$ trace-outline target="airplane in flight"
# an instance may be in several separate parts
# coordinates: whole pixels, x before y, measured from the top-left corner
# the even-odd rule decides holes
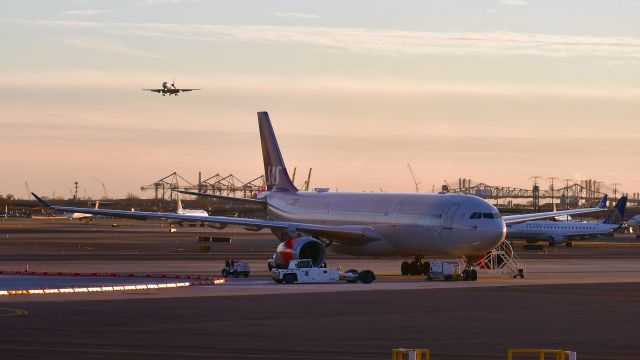
[[[400,256],[414,257],[412,264],[417,265],[423,256],[465,257],[468,263],[462,275],[467,280],[476,280],[477,273],[473,266],[473,259],[484,255],[500,244],[505,238],[507,224],[564,215],[602,211],[601,207],[540,213],[502,216],[494,206],[484,199],[472,195],[429,193],[388,193],[299,191],[291,181],[281,153],[267,112],[258,112],[258,120],[267,190],[261,193],[257,199],[235,199],[253,204],[257,201],[263,204],[268,215],[267,219],[256,219],[215,216],[195,216],[186,214],[73,208],[51,205],[32,193],[42,206],[61,211],[79,211],[115,217],[123,217],[144,220],[158,218],[205,222],[209,226],[221,229],[229,225],[239,225],[252,232],[268,228],[279,240],[274,257],[277,266],[287,266],[292,259],[311,259],[316,267],[324,264],[328,246],[337,253],[379,257]]]
[[[541,241],[548,241],[550,247],[564,243],[566,247],[571,247],[573,244],[572,240],[584,239],[599,236],[608,235],[619,229],[623,226],[623,219],[627,201],[627,196],[622,196],[604,220],[599,222],[555,221],[541,220],[543,221],[532,221],[516,224],[507,224],[507,239],[521,239],[525,240],[529,243],[533,243]],[[606,194],[600,203],[599,207],[605,208],[607,199]]]
[[[201,89],[189,88],[176,88],[175,85],[175,77],[173,81],[170,85],[167,81],[166,81],[162,83],[162,88],[152,89],[141,89],[144,91],[148,91],[160,93],[163,95],[161,96],[172,95],[176,96],[181,92],[183,92],[196,91]]]

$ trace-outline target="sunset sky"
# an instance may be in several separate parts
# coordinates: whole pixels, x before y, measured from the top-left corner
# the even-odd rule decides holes
[[[33,192],[69,196],[63,184],[80,183],[81,195],[102,196],[102,190],[95,177],[105,182],[110,195],[123,196],[128,192],[150,197],[152,192],[141,193],[139,188],[175,171],[195,182],[199,170],[205,177],[224,172],[249,180],[263,173],[256,112],[269,111],[288,167],[304,171],[313,166],[312,186],[354,190],[414,191],[406,163],[410,162],[425,192],[461,177],[496,185],[530,187],[530,175],[619,182],[627,193],[640,191],[640,31],[640,1],[541,0],[395,1],[284,1],[130,0],[3,1],[0,7],[0,142],[3,152],[0,193],[26,197],[25,180]],[[142,91],[174,79],[178,87],[191,87],[203,90],[170,98]]]

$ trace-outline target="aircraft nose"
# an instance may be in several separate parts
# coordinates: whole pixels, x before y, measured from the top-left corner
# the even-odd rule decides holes
[[[502,219],[497,219],[489,223],[483,228],[479,237],[478,238],[478,248],[482,248],[482,251],[487,252],[492,250],[497,247],[500,242],[503,241],[506,235],[506,225]]]

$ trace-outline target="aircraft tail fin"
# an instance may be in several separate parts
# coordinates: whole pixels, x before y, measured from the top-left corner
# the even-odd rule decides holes
[[[177,204],[177,211],[182,211],[183,209],[181,201],[179,194],[179,193],[176,192]]]
[[[263,157],[266,184],[269,191],[286,191],[297,192],[298,190],[295,186],[290,178],[283,160],[279,147],[269,116],[267,112],[258,112],[258,119]]]
[[[46,202],[37,195],[35,193],[31,192],[31,194],[38,202],[41,206],[41,207],[45,208],[49,208],[52,206]]]
[[[603,222],[605,224],[610,224],[614,225],[622,223],[627,202],[627,195],[623,195],[617,202],[613,209],[609,213]]]
[[[601,209],[606,209],[607,205],[608,195],[606,194],[605,193],[602,199],[597,207]]]

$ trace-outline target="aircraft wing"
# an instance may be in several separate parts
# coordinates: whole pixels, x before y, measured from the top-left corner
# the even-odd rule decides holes
[[[570,210],[551,212],[536,213],[517,215],[513,215],[501,216],[506,224],[510,224],[542,219],[551,218],[555,217],[559,215],[569,215],[582,214],[605,211],[608,210],[605,208],[596,207],[594,208],[587,208]]]
[[[157,219],[172,219],[188,221],[245,226],[254,230],[259,230],[265,228],[280,230],[288,230],[303,233],[314,236],[324,237],[341,244],[350,245],[361,244],[382,239],[382,237],[371,228],[367,226],[352,225],[338,226],[324,225],[301,223],[279,221],[256,219],[238,218],[218,216],[203,216],[183,215],[174,213],[158,212],[149,212],[114,210],[89,208],[81,208],[54,206],[49,204],[34,193],[31,193],[43,207],[59,211],[68,212],[77,212],[121,218],[127,218],[140,220]]]
[[[261,206],[266,208],[266,200],[252,199],[242,198],[213,194],[197,192],[184,190],[177,190],[177,192],[185,194],[214,199],[224,200],[225,201],[234,202],[246,205],[256,205]]]
[[[200,90],[202,89],[175,89],[178,90],[180,92],[195,91]]]
[[[148,91],[160,93],[163,92],[164,89],[141,89],[144,91]]]
[[[502,216],[503,220],[506,224],[510,224],[542,219],[551,218],[558,216],[567,215],[583,214],[603,211],[607,211],[606,205],[608,196],[605,194],[597,207],[558,211],[525,214],[519,215],[510,215]]]

